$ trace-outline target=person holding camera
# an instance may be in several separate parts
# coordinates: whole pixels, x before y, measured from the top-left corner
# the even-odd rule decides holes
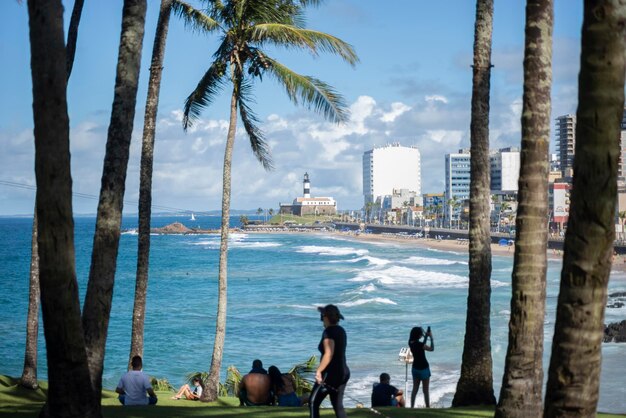
[[[434,343],[430,327],[429,326],[425,335],[422,327],[413,327],[411,330],[408,344],[413,355],[412,373],[413,381],[413,386],[411,394],[411,408],[414,408],[415,400],[421,382],[426,409],[430,407],[429,394],[429,382],[431,374],[428,362],[426,358],[425,351],[434,351]],[[430,344],[426,343],[430,337]]]

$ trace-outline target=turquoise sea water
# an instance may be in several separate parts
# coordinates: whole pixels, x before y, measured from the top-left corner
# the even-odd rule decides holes
[[[411,327],[431,325],[437,349],[428,355],[433,375],[431,379],[431,402],[438,406],[449,406],[459,375],[465,323],[468,264],[464,246],[458,253],[429,250],[408,245],[357,241],[340,235],[293,234],[233,234],[230,245],[229,264],[227,332],[223,368],[233,364],[245,373],[254,358],[262,359],[266,367],[273,364],[283,371],[315,354],[322,329],[315,307],[329,303],[337,304],[346,318],[343,324],[348,334],[348,362],[353,374],[346,391],[346,404],[353,406],[357,400],[369,405],[371,385],[382,371],[392,374],[392,384],[404,389],[405,365],[398,361],[398,351],[406,344]],[[186,373],[209,369],[215,322],[219,235],[153,236],[145,334],[144,366],[148,373],[159,378],[167,377],[174,386],[182,384]],[[0,373],[19,377],[22,368],[28,295],[31,219],[0,217]],[[133,231],[122,235],[106,353],[103,385],[112,389],[125,369],[129,348],[135,272],[137,237]],[[494,257],[492,280],[492,344],[495,394],[499,394],[507,341],[512,257]],[[626,370],[626,344],[604,344],[599,411],[626,413],[626,392],[623,381]],[[82,299],[86,285],[95,219],[76,218],[76,242],[77,272]],[[544,363],[547,371],[561,264],[551,260],[549,267]],[[196,221],[180,218],[156,217],[152,226],[162,226],[177,220],[191,227],[209,228],[219,226],[218,217],[198,217]],[[609,292],[626,291],[626,274],[613,273]],[[607,309],[607,323],[626,319],[626,308]],[[39,377],[46,379],[45,348],[41,331]],[[124,228],[136,228],[137,217],[125,217]],[[424,403],[419,392],[418,405]]]

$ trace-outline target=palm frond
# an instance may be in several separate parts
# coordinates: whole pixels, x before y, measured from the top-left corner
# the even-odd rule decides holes
[[[173,13],[183,20],[186,26],[196,31],[209,33],[214,31],[220,29],[219,23],[211,17],[205,14],[203,11],[196,9],[191,5],[180,0],[173,0],[172,5],[172,9]]]
[[[293,102],[297,104],[301,101],[306,107],[311,108],[317,112],[322,114],[325,118],[332,122],[338,123],[347,121],[349,117],[349,111],[341,95],[340,95],[327,84],[313,77],[301,75],[293,71],[276,61],[266,56],[265,58],[270,65],[266,70],[275,77],[284,86],[289,97]]]
[[[249,83],[241,83],[239,90],[239,110],[242,122],[249,137],[251,147],[254,154],[265,170],[269,171],[273,168],[273,164],[270,151],[268,145],[265,141],[263,132],[261,130],[258,126],[260,122],[249,106],[247,100],[250,95],[250,89],[251,87]]]
[[[250,34],[251,41],[261,44],[268,43],[288,48],[293,47],[308,48],[312,54],[317,55],[321,52],[339,55],[343,60],[354,66],[358,61],[358,57],[352,46],[338,38],[323,32],[300,28],[295,26],[276,23],[262,23],[254,25],[251,29]]]
[[[210,104],[223,85],[223,78],[226,66],[223,62],[218,61],[214,61],[210,67],[206,72],[192,93],[186,99],[184,108],[183,127],[186,131],[192,124],[192,122],[200,116],[202,110]]]

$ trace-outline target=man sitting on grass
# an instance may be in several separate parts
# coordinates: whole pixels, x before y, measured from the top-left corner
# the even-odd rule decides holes
[[[115,391],[120,394],[118,398],[121,403],[128,406],[133,405],[155,405],[157,402],[157,397],[151,385],[149,377],[142,371],[142,358],[139,356],[134,356],[131,361],[132,370],[122,376]],[[146,397],[146,392],[150,396]]]
[[[389,406],[405,407],[405,402],[403,396],[403,391],[398,389],[390,384],[390,376],[386,373],[382,373],[380,376],[380,383],[374,383],[371,399],[372,407]]]
[[[254,366],[250,373],[246,374],[242,379],[239,386],[239,392],[240,406],[254,406],[267,405],[271,403],[270,388],[271,385],[269,376],[262,367],[255,369]]]

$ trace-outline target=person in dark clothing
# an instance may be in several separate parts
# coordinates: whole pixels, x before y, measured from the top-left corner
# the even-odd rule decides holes
[[[390,376],[386,373],[382,373],[380,376],[380,382],[374,384],[371,397],[371,403],[372,407],[389,406],[405,407],[405,403],[403,395],[403,391],[398,389],[394,386],[390,385]]]
[[[345,352],[347,344],[347,338],[345,330],[338,324],[340,319],[344,319],[336,305],[327,305],[319,308],[320,318],[324,325],[324,330],[318,348],[321,354],[320,363],[316,371],[314,385],[309,399],[310,413],[310,418],[320,418],[319,408],[324,398],[328,395],[337,418],[345,418],[346,414],[343,404],[343,398],[346,385],[350,377],[350,371],[346,362]]]
[[[414,407],[416,395],[419,389],[420,383],[423,383],[423,391],[426,409],[430,407],[429,396],[429,382],[431,374],[428,362],[425,355],[425,351],[434,351],[434,343],[430,326],[425,335],[422,327],[415,327],[411,330],[408,343],[414,359],[412,367],[413,387],[411,394],[411,408]],[[428,338],[430,338],[430,345],[427,344]],[[423,341],[419,340],[424,337]]]

